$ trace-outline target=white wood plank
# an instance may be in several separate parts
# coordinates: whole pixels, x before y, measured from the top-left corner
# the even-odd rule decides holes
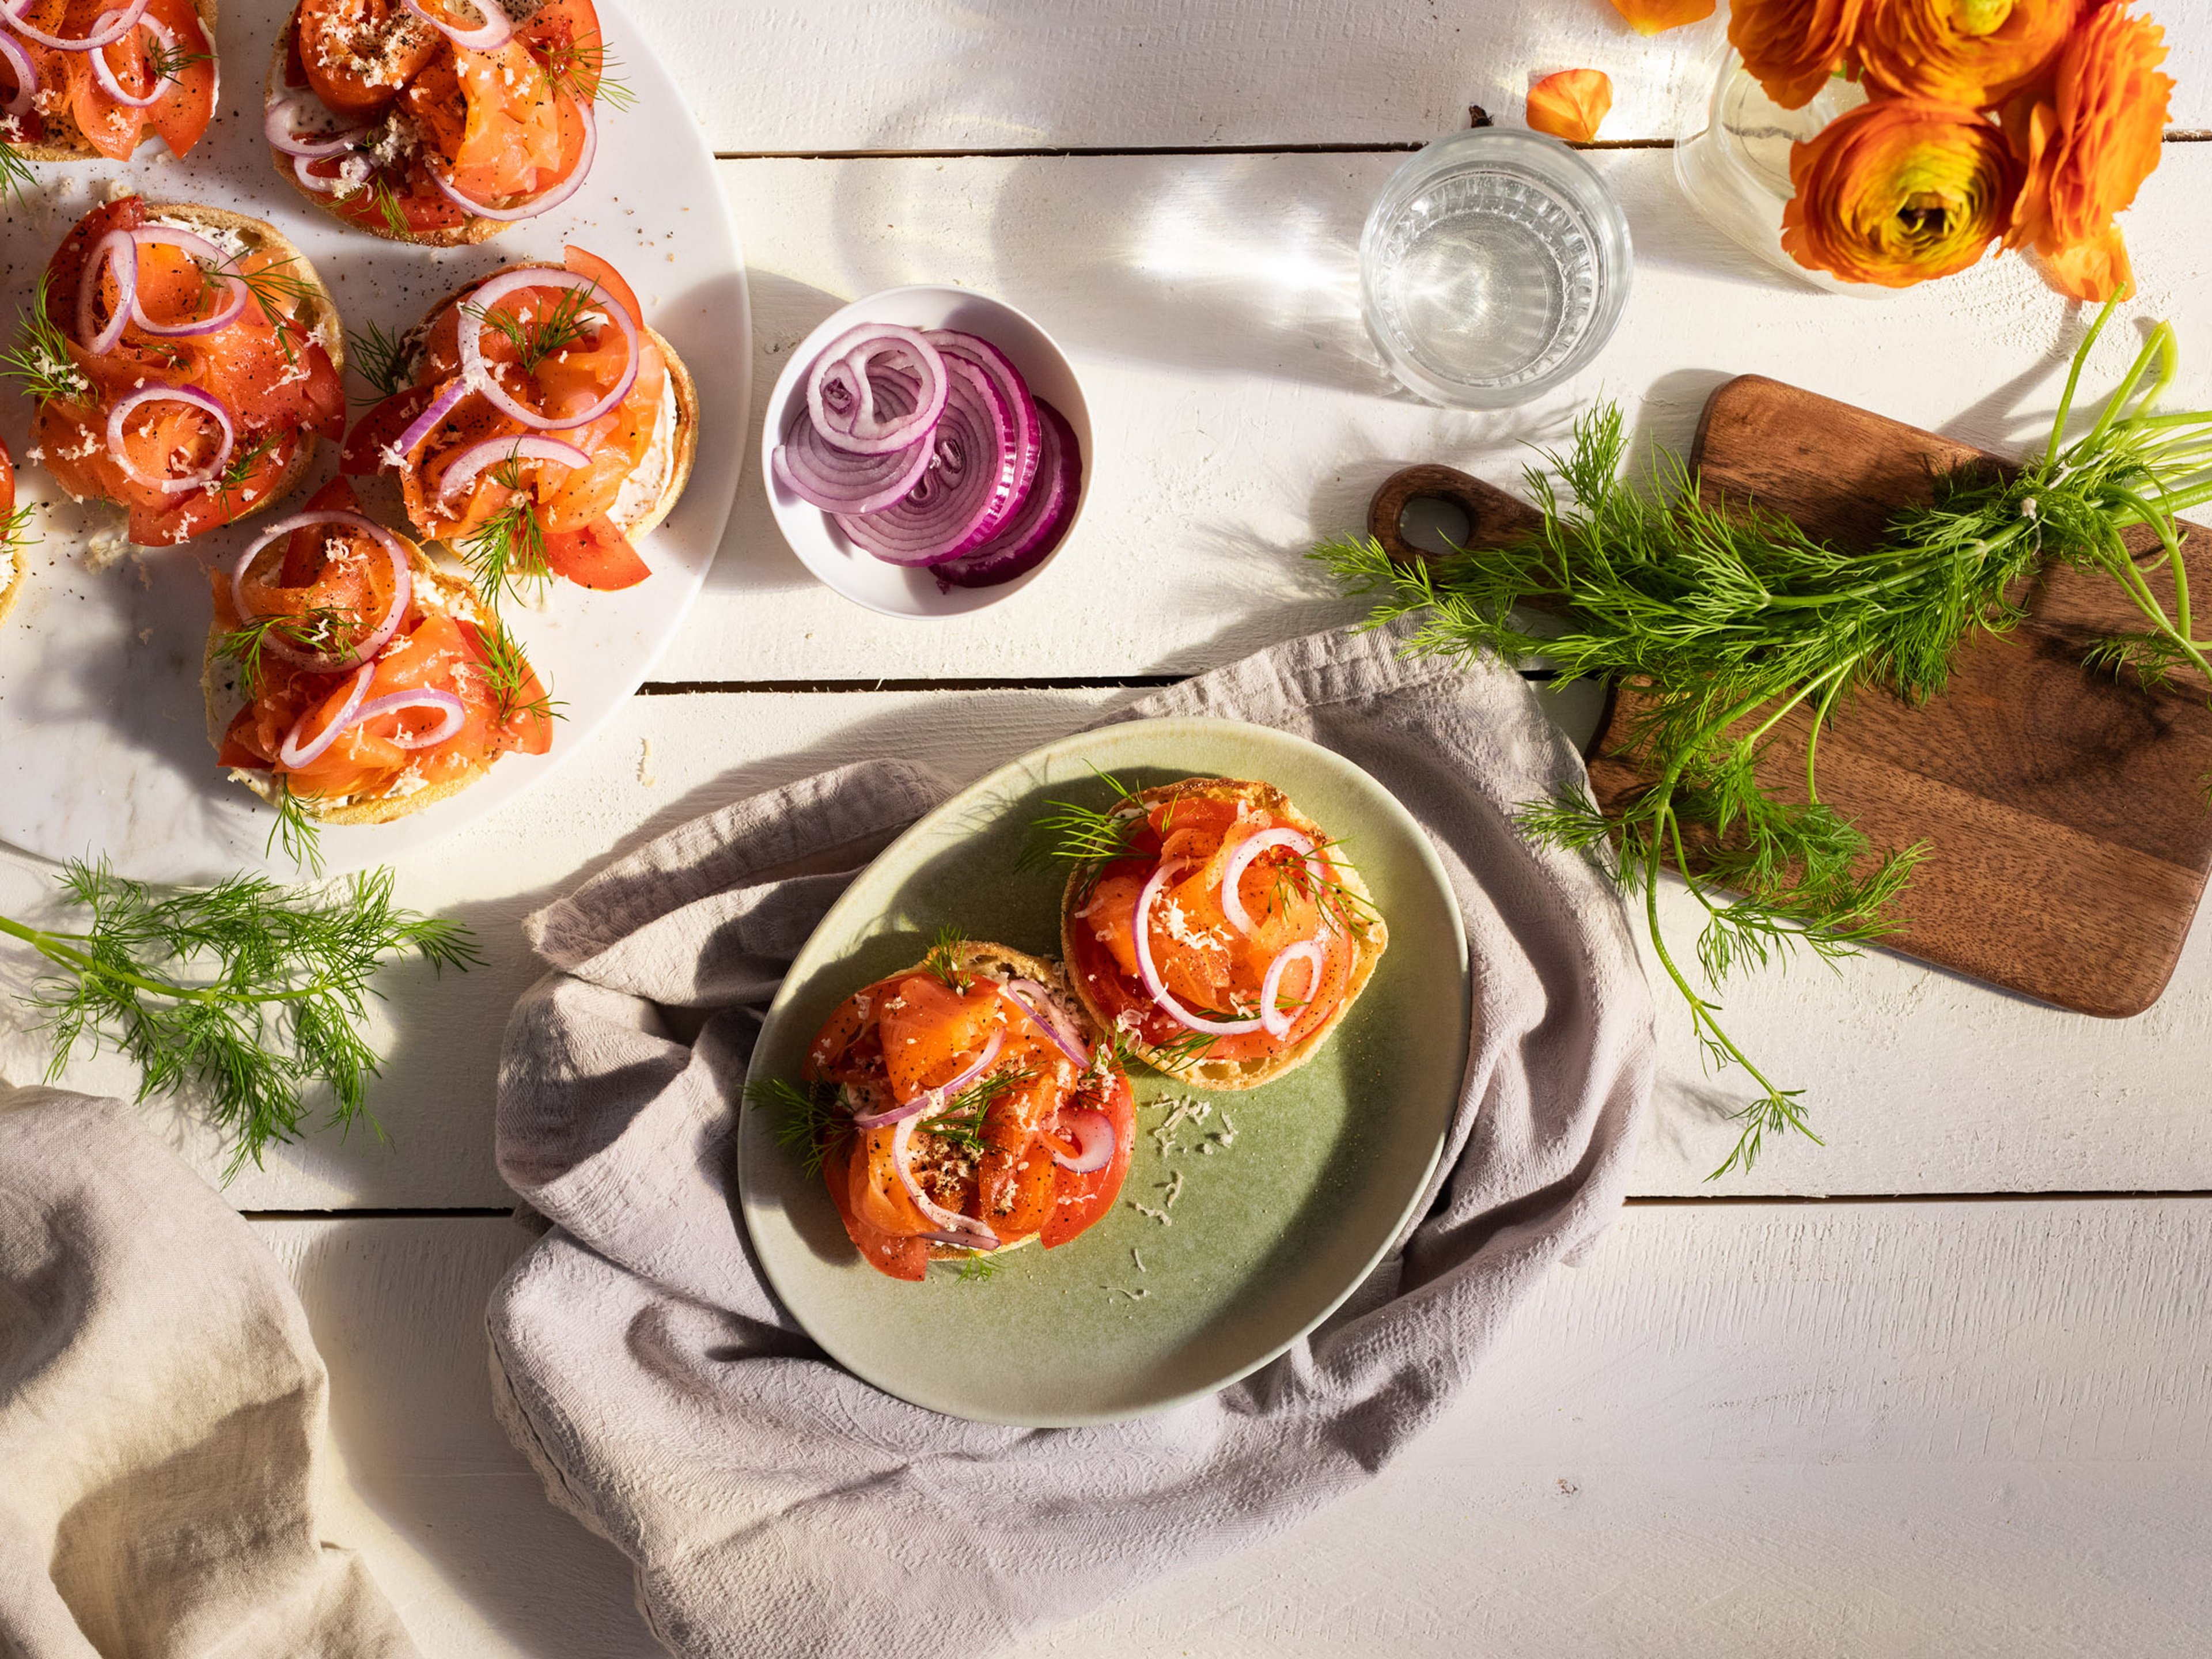
[[[702,811],[824,768],[886,752],[917,758],[964,782],[1140,692],[1014,692],[643,696],[545,789],[397,866],[403,902],[466,921],[477,932],[489,965],[441,981],[410,969],[394,971],[373,1033],[392,1060],[370,1103],[391,1139],[318,1133],[234,1182],[228,1196],[244,1209],[499,1206],[510,1200],[491,1161],[492,1088],[500,1034],[514,999],[537,974],[519,933],[519,919],[614,856]],[[2201,915],[2172,986],[2150,1012],[2115,1023],[2051,1010],[1876,951],[1833,974],[1810,963],[1743,981],[1728,998],[1732,1031],[1789,1085],[1804,1085],[1826,1146],[1775,1144],[1750,1176],[1732,1176],[1718,1191],[1769,1194],[2212,1190],[2212,1117],[2204,1113],[2204,1056],[2212,1051],[2212,919]],[[1729,1079],[1705,1079],[1680,1006],[1663,987],[1656,997],[1662,1056],[1660,1106],[1634,1182],[1644,1194],[1698,1194],[1731,1144]],[[0,1075],[27,1079],[43,1067],[43,1046],[21,1012],[0,1008]],[[157,1104],[145,1109],[211,1179],[223,1158],[205,1129]],[[9,913],[38,892],[45,878],[0,861],[0,907]],[[71,1070],[79,1086],[128,1092],[131,1073],[112,1057]],[[1691,928],[1691,902],[1677,890],[1668,896],[1669,926]],[[22,958],[0,951],[0,991],[21,981]]]
[[[2212,1460],[2212,1336],[2200,1315],[2212,1288],[2212,1206],[2196,1200],[1631,1208],[1576,1268],[1556,1271],[1512,1321],[1466,1396],[1372,1486],[1238,1558],[1161,1583],[1029,1644],[1062,1659],[1165,1651],[1209,1656],[1547,1654],[2094,1656],[2194,1651],[2212,1606],[2212,1535],[2200,1499]],[[483,1370],[483,1302],[525,1237],[500,1220],[264,1223],[257,1229],[295,1273],[331,1373],[333,1474],[325,1534],[362,1550],[429,1657],[651,1654],[617,1555],[550,1507],[491,1419]]]
[[[1612,151],[1595,157],[1624,201],[1638,250],[1634,289],[1616,337],[1589,370],[1559,394],[1524,409],[1482,415],[1434,409],[1396,391],[1380,367],[1358,316],[1355,248],[1364,215],[1395,161],[1385,155],[725,162],[722,173],[747,251],[756,313],[755,434],[787,353],[830,313],[856,295],[915,281],[967,284],[1022,306],[1059,337],[1085,380],[1102,455],[1085,518],[1042,580],[1001,605],[963,619],[921,623],[872,616],[813,581],[775,532],[757,468],[750,469],[705,596],[657,675],[677,682],[1102,675],[1202,669],[1352,613],[1300,556],[1318,538],[1362,526],[1372,490],[1400,465],[1444,460],[1504,483],[1516,483],[1531,441],[1559,442],[1574,410],[1601,394],[1622,400],[1644,441],[1687,447],[1705,396],[1730,374],[1755,371],[2000,448],[2023,447],[2053,408],[2081,318],[2016,258],[1898,295],[1826,295],[1750,258],[1686,207],[1663,151]],[[2212,398],[2212,243],[2197,233],[2212,176],[2212,145],[2174,145],[2129,220],[2143,295],[2132,316],[2172,318],[2185,345],[2177,399]],[[2116,327],[2099,349],[2091,384],[2124,369],[2135,331]]]
[[[1669,138],[1701,126],[1723,36],[1723,15],[1650,40],[1636,35],[1603,0],[1555,0],[1554,4],[1359,4],[1357,0],[1101,0],[1085,5],[976,4],[974,0],[787,0],[732,9],[721,0],[654,0],[632,10],[681,82],[716,149],[744,152],[1421,143],[1466,124],[1468,105],[1481,104],[1499,121],[1520,121],[1531,80],[1561,68],[1600,68],[1613,78],[1615,101],[1601,135],[1608,140]],[[2179,82],[2170,118],[2179,129],[2212,125],[2212,33],[2190,0],[2164,0],[2150,9],[2167,27],[2169,70]]]

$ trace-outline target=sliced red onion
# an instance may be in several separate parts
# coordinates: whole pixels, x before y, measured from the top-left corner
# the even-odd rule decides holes
[[[76,300],[76,331],[79,340],[95,356],[102,356],[115,348],[137,305],[137,244],[130,230],[110,230],[95,243],[87,257]],[[112,264],[119,289],[115,307],[106,325],[95,331],[94,324],[102,271]]]
[[[394,578],[394,592],[386,613],[378,627],[343,653],[322,653],[292,646],[272,632],[264,637],[265,647],[283,660],[319,672],[343,672],[374,658],[397,632],[412,595],[412,571],[404,547],[391,532],[361,514],[334,509],[304,512],[287,518],[270,527],[244,551],[234,566],[230,586],[234,608],[243,623],[255,617],[243,592],[243,581],[257,556],[273,541],[301,529],[322,526],[339,526],[370,535],[390,559]]]
[[[837,447],[804,413],[795,413],[786,442],[775,449],[770,461],[776,477],[798,497],[828,513],[870,513],[892,505],[912,489],[935,455],[933,442],[927,432],[907,448],[880,454],[858,454]],[[873,375],[877,407],[901,414],[914,403],[920,382],[891,370]]]
[[[1143,985],[1157,1005],[1185,1029],[1217,1036],[1243,1036],[1263,1029],[1261,1018],[1225,1021],[1208,1019],[1188,1012],[1170,993],[1154,963],[1149,939],[1150,914],[1159,890],[1186,866],[1181,860],[1162,863],[1146,883],[1136,902],[1133,921],[1135,953]]]
[[[590,102],[580,99],[571,99],[584,130],[583,145],[575,165],[568,177],[523,205],[508,209],[496,208],[476,202],[465,195],[434,168],[425,169],[435,187],[451,202],[473,216],[508,223],[538,216],[564,203],[582,186],[593,164],[598,140],[596,125]]]
[[[1089,1174],[1104,1169],[1111,1163],[1116,1150],[1116,1139],[1111,1120],[1103,1112],[1092,1108],[1073,1107],[1061,1109],[1057,1121],[1060,1128],[1072,1133],[1077,1146],[1077,1155],[1072,1158],[1062,1154],[1055,1146],[1051,1151],[1054,1164],[1076,1174]]]
[[[40,82],[35,64],[20,41],[4,32],[0,32],[0,55],[13,70],[17,80],[17,90],[0,109],[0,113],[18,118],[28,114],[33,110]]]
[[[934,331],[925,336],[942,354],[969,362],[989,380],[1006,407],[1016,455],[1016,495],[1024,496],[1039,470],[1041,453],[1041,422],[1037,405],[1017,367],[996,347],[978,337],[953,331]]]
[[[543,436],[522,435],[488,439],[465,449],[451,459],[441,476],[437,494],[441,502],[471,484],[486,467],[511,460],[550,462],[575,469],[591,465],[591,455],[574,445]]]
[[[881,1112],[854,1117],[855,1127],[868,1128],[903,1121],[926,1110],[933,1113],[943,1110],[954,1096],[983,1073],[996,1059],[1003,1046],[1005,1036],[1003,1029],[994,1029],[977,1060],[955,1078],[942,1085],[924,1089],[910,1098]]]
[[[945,410],[950,387],[943,357],[922,334],[895,324],[861,325],[836,338],[817,360],[807,383],[807,410],[815,427],[830,444],[855,454],[879,454],[906,449],[933,432]],[[876,383],[872,365],[880,362],[884,368],[900,370],[914,377],[921,388],[914,405],[881,420],[875,404]]]
[[[1080,496],[1081,455],[1073,428],[1052,405],[1039,400],[1036,405],[1042,418],[1038,472],[1021,505],[990,539],[966,554],[931,568],[941,589],[992,586],[1012,580],[1042,562],[1058,547],[1072,524]]]
[[[1270,965],[1262,987],[1261,1000],[1261,1023],[1268,1034],[1279,1039],[1289,1037],[1292,1028],[1292,1017],[1279,1011],[1277,1002],[1285,970],[1295,962],[1307,961],[1311,968],[1308,1000],[1318,994],[1325,960],[1323,948],[1318,938],[1291,945],[1279,955]]]
[[[131,322],[148,333],[166,337],[200,337],[221,331],[237,320],[246,309],[249,289],[242,277],[222,269],[229,258],[212,242],[196,234],[165,226],[144,226],[129,232],[136,247],[162,246],[177,247],[203,264],[204,270],[226,283],[228,297],[209,318],[179,324],[158,323],[149,318],[134,290],[130,307]]]
[[[1229,921],[1240,933],[1249,935],[1255,926],[1241,898],[1240,879],[1249,865],[1261,854],[1276,848],[1286,848],[1310,860],[1316,849],[1310,838],[1293,829],[1279,827],[1263,830],[1246,839],[1232,853],[1225,866],[1219,902]]]
[[[106,433],[108,452],[131,481],[172,495],[206,487],[219,479],[228,462],[236,438],[231,414],[218,399],[198,387],[149,386],[118,401],[111,410]],[[214,416],[222,435],[216,454],[198,471],[183,477],[149,477],[139,472],[129,457],[125,442],[125,424],[127,416],[140,405],[155,401],[184,402]]]
[[[465,383],[470,390],[480,392],[499,410],[526,426],[541,431],[573,429],[587,424],[619,406],[637,379],[641,356],[640,325],[614,297],[591,279],[571,271],[547,267],[520,267],[497,274],[465,298],[459,319],[459,346]],[[507,295],[528,288],[560,288],[582,290],[614,320],[624,336],[628,351],[627,364],[615,387],[597,403],[574,415],[551,418],[518,402],[500,386],[489,362],[483,355],[481,337],[485,316]]]
[[[1019,464],[1005,404],[982,373],[965,359],[948,357],[943,360],[950,388],[943,413],[931,437],[936,452],[933,464],[910,492],[893,506],[870,514],[834,514],[836,521],[854,544],[887,562],[909,567],[939,564],[973,550],[992,538],[1019,502],[1014,490]]]
[[[411,455],[416,447],[424,441],[451,411],[468,393],[469,387],[463,380],[457,378],[447,383],[421,414],[403,431],[392,447],[403,458]]]
[[[910,1235],[929,1243],[985,1253],[996,1247],[995,1236],[991,1244],[986,1244],[975,1236],[957,1234],[948,1231],[933,1231]]]
[[[439,13],[434,13],[416,0],[405,0],[406,9],[445,34],[455,46],[477,52],[492,52],[504,46],[513,36],[512,21],[495,0],[473,0],[474,6],[484,21],[479,26],[471,28],[452,23],[444,18],[445,0],[439,0]]]
[[[1092,1056],[1076,1034],[1066,1028],[1062,1016],[1047,988],[1031,980],[1018,979],[1008,981],[1003,988],[1006,995],[1080,1071],[1088,1068]]]
[[[312,169],[317,158],[295,156],[292,162],[295,176],[304,187],[318,194],[341,196],[350,194],[361,186],[349,182],[341,176],[325,178],[313,173]]]
[[[970,1248],[997,1249],[1000,1241],[991,1229],[981,1220],[940,1206],[929,1198],[913,1173],[910,1163],[910,1142],[917,1121],[910,1117],[899,1121],[894,1129],[891,1152],[893,1166],[905,1191],[923,1215],[941,1231],[962,1236],[960,1242],[980,1241]]]
[[[45,33],[25,21],[21,15],[32,0],[0,0],[0,15],[19,34],[44,46],[62,52],[82,52],[100,47],[124,38],[140,21],[151,0],[131,0],[120,12],[107,14],[89,35],[75,40]]]
[[[357,141],[370,130],[364,125],[333,131],[311,139],[300,137],[293,130],[295,117],[320,106],[308,91],[287,92],[269,104],[264,112],[264,136],[272,147],[285,155],[301,159],[324,159],[348,153],[357,148]]]
[[[316,711],[312,708],[303,712],[279,745],[278,761],[287,769],[297,770],[313,764],[326,751],[349,723],[359,708],[374,670],[374,663],[364,663],[353,675],[345,704],[319,735],[303,748],[298,740],[306,724]]]
[[[466,708],[461,698],[453,692],[434,688],[422,687],[384,695],[362,704],[345,724],[357,726],[384,715],[424,708],[440,710],[444,719],[432,730],[417,735],[395,734],[390,740],[401,749],[411,751],[434,747],[453,738],[466,722]]]
[[[106,46],[92,48],[88,52],[96,80],[110,97],[121,105],[141,109],[149,107],[163,96],[161,77],[155,76],[153,90],[142,97],[125,92],[106,56]],[[155,17],[141,17],[137,27],[155,36],[167,53],[173,57],[178,50],[174,33]],[[122,18],[120,11],[103,12],[95,23],[95,32]],[[131,38],[127,31],[122,39]]]

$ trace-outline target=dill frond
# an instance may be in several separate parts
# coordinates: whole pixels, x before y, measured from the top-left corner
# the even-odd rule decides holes
[[[31,166],[14,144],[0,140],[0,202],[13,205],[26,204],[38,186],[37,177]]]
[[[276,821],[264,844],[264,856],[271,856],[278,844],[295,867],[319,878],[325,871],[325,860],[320,843],[320,822],[307,811],[307,803],[318,798],[312,796],[301,797],[293,792],[289,776],[276,775]]]
[[[212,487],[212,491],[226,514],[234,514],[235,507],[230,497],[242,490],[262,460],[281,443],[285,434],[276,430],[263,434],[247,447],[235,452]]]
[[[545,582],[552,576],[545,555],[544,532],[533,500],[520,490],[510,464],[508,476],[499,480],[519,490],[512,500],[478,529],[453,544],[454,550],[467,565],[486,601],[496,609],[520,581]]]
[[[214,62],[210,54],[187,52],[179,46],[156,40],[148,49],[148,63],[155,81],[179,82],[185,70],[196,64]]]
[[[370,401],[382,401],[405,389],[410,382],[407,352],[401,338],[387,332],[379,325],[372,321],[363,331],[347,336],[349,360],[362,377],[379,395]]]
[[[35,289],[30,310],[21,313],[15,346],[0,356],[0,374],[15,380],[36,403],[77,403],[91,398],[93,386],[72,357],[68,337],[49,313],[46,285],[42,280]]]
[[[216,643],[216,655],[238,665],[240,689],[248,699],[258,696],[262,682],[261,653],[272,637],[301,650],[332,655],[343,649],[349,631],[359,625],[358,614],[348,607],[314,606],[301,613],[272,613],[252,617],[239,628],[225,633]]]
[[[465,301],[461,310],[507,340],[517,354],[517,367],[526,374],[534,372],[546,359],[580,343],[599,332],[604,322],[582,289],[565,289],[557,301],[540,314],[525,319],[495,307],[489,307]]]
[[[804,1173],[811,1178],[820,1175],[834,1133],[846,1124],[849,1117],[838,1103],[838,1091],[826,1084],[803,1085],[771,1078],[747,1086],[746,1099],[752,1106],[769,1115],[775,1142],[799,1160]]]
[[[959,929],[950,922],[939,927],[921,962],[921,971],[937,978],[956,994],[963,994],[969,989],[970,977],[961,969],[957,951],[964,939]]]
[[[601,103],[619,112],[635,108],[638,100],[633,88],[611,73],[620,63],[603,45],[580,46],[572,41],[533,52],[552,86],[580,100]]]
[[[565,719],[565,706],[541,690],[540,695],[526,702],[522,697],[534,674],[520,642],[495,614],[488,627],[478,627],[479,663],[486,687],[494,699],[498,724],[503,725],[521,714],[548,720]]]

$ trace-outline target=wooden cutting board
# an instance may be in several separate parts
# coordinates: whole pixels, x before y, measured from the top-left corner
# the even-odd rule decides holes
[[[1877,692],[1832,715],[1820,749],[1822,797],[1881,848],[1929,843],[1899,908],[1908,925],[1887,943],[1904,953],[2072,1010],[2118,1018],[2148,1008],[2168,982],[2212,868],[2212,714],[2202,681],[2157,692],[2080,666],[2082,647],[2105,633],[2141,627],[2140,617],[2107,577],[2061,569],[2046,574],[2027,599],[2031,618],[2007,639],[1977,638],[1960,650],[1947,692],[1917,709]],[[1840,547],[1870,548],[1895,507],[1929,497],[1936,474],[1986,456],[1932,434],[1759,376],[1724,383],[1707,401],[1692,453],[1707,497],[1754,500]],[[1408,498],[1440,495],[1470,514],[1473,544],[1492,544],[1540,521],[1527,504],[1450,468],[1420,467],[1396,474],[1376,496],[1370,529],[1396,551],[1399,514]],[[1589,754],[1593,787],[1608,807],[1647,780],[1620,751],[1634,694],[1618,690]],[[1783,798],[1802,799],[1802,710],[1785,719],[1763,777]],[[2212,532],[2190,526],[2183,546],[2197,605],[2212,607]],[[2159,573],[2151,586],[2170,602],[2171,573]],[[2138,551],[2156,544],[2138,531]]]

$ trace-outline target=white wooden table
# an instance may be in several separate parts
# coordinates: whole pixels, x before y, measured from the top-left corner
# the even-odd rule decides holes
[[[490,1285],[527,1243],[492,1164],[491,1081],[504,1015],[532,974],[516,920],[617,854],[700,811],[827,765],[894,749],[964,780],[1153,685],[1353,614],[1297,557],[1318,535],[1360,525],[1368,494],[1396,465],[1440,459],[1508,483],[1527,439],[1556,439],[1575,404],[1601,391],[1626,403],[1642,441],[1686,445],[1704,394],[1728,374],[1754,370],[1993,447],[2019,442],[2046,417],[2075,322],[2014,260],[1889,300],[1829,299],[1772,274],[1717,237],[1676,193],[1667,143],[1702,103],[1717,22],[1642,42],[1598,0],[632,0],[707,128],[745,244],[757,313],[756,409],[792,345],[845,299],[905,281],[970,283],[1030,310],[1071,349],[1097,418],[1100,470],[1083,531],[1046,580],[981,617],[921,627],[866,615],[811,581],[778,540],[750,477],[704,600],[647,692],[545,789],[399,867],[403,901],[469,921],[493,963],[460,980],[395,975],[376,1110],[391,1139],[315,1137],[228,1189],[295,1274],[333,1376],[329,1536],[362,1549],[428,1655],[649,1656],[621,1559],[550,1508],[489,1413],[481,1315]],[[1553,1275],[1460,1407],[1367,1492],[1232,1563],[1161,1584],[1035,1643],[1040,1654],[2160,1654],[2203,1651],[2212,1592],[2212,921],[2201,921],[2164,1000],[2124,1024],[2063,1015],[1889,957],[1747,982],[1729,1000],[1739,1033],[1814,1096],[1827,1146],[1778,1146],[1745,1179],[1704,1181],[1733,1138],[1670,1003],[1662,1106],[1626,1213],[1578,1267]],[[1404,151],[1463,123],[1472,102],[1513,122],[1531,74],[1589,64],[1613,74],[1618,98],[1597,161],[1626,206],[1638,251],[1634,294],[1615,342],[1569,396],[1481,417],[1419,405],[1383,379],[1356,320],[1353,250],[1365,208]],[[2195,0],[2156,0],[2182,84],[2164,162],[2127,222],[2146,304],[2181,328],[2185,397],[2212,397],[2212,22]],[[0,1073],[35,1076],[38,1043],[0,1034]],[[175,1143],[213,1175],[212,1139],[176,1120]],[[127,1088],[112,1064],[88,1064],[73,1082]],[[9,898],[41,878],[0,866]]]

